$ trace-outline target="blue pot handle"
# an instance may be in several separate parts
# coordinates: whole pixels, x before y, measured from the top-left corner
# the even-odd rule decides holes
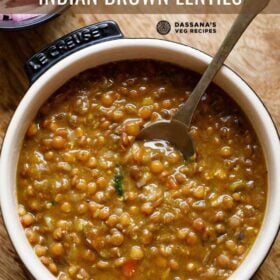
[[[34,55],[27,61],[25,67],[29,80],[31,84],[35,82],[41,75],[58,62],[69,55],[75,52],[85,48],[102,42],[120,39],[124,37],[119,27],[115,22],[111,21],[105,21],[99,23],[93,24],[82,28],[72,32],[66,35],[52,43]]]

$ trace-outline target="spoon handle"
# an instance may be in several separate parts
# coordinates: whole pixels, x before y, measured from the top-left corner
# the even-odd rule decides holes
[[[203,94],[222,66],[224,62],[238,41],[241,36],[252,21],[268,4],[270,0],[245,0],[240,13],[236,19],[233,25],[222,44],[220,48],[205,72],[191,94],[186,102],[182,105],[177,113],[173,118],[174,119],[182,122],[189,126],[191,122],[192,116]]]

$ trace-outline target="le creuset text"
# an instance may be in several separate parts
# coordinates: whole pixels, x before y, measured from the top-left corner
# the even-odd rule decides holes
[[[101,34],[99,29],[84,29],[82,30],[72,34],[67,37],[56,42],[56,44],[50,46],[46,51],[39,53],[30,61],[29,62],[29,66],[31,66],[34,70],[38,70],[45,65],[48,64],[50,59],[55,58],[68,51],[84,43],[96,40],[102,37],[102,34]]]

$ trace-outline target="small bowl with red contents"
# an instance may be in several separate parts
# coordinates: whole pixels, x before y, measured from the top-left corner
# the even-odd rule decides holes
[[[49,7],[43,6],[38,6],[37,1],[31,0],[18,1],[16,0],[4,0],[0,5],[0,30],[4,30],[11,31],[15,30],[28,29],[37,26],[46,22],[52,19],[61,14],[63,10],[67,7],[67,5],[61,6],[47,6]]]

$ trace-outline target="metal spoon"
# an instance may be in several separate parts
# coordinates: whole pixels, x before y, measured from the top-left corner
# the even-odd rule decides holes
[[[252,21],[268,4],[271,0],[245,0],[241,10],[241,11],[217,53],[186,102],[182,105],[177,113],[171,121],[159,121],[154,123],[149,126],[142,129],[137,137],[140,140],[165,140],[176,146],[182,153],[185,159],[193,155],[195,151],[192,139],[188,132],[192,117],[202,96],[220,69],[233,48],[236,44],[243,33]]]

